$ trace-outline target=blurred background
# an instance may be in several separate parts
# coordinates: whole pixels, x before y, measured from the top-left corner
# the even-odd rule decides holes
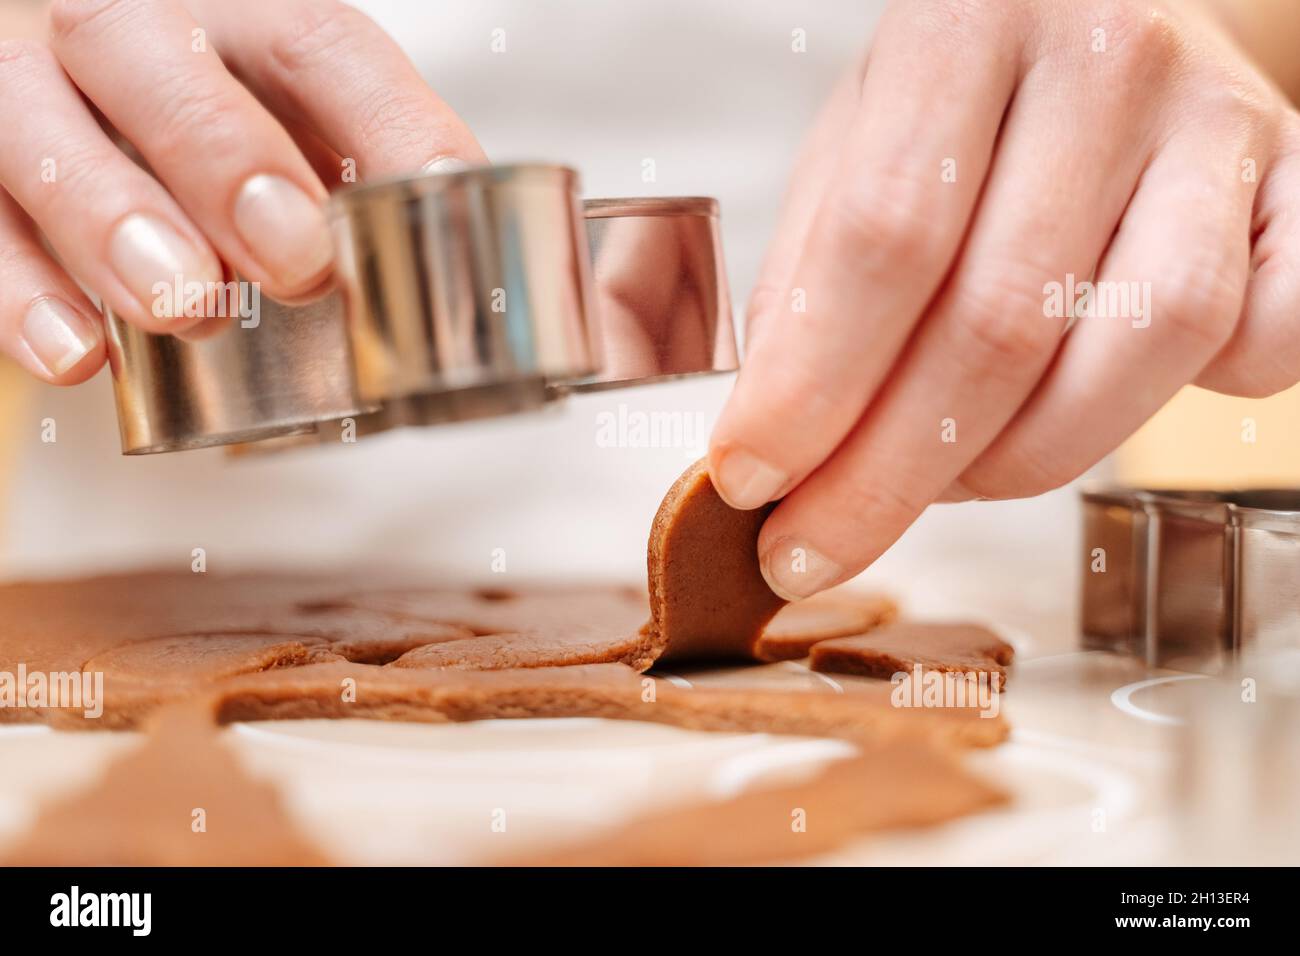
[[[486,579],[495,549],[504,550],[507,577],[642,580],[649,521],[672,478],[704,451],[704,438],[730,388],[731,376],[578,397],[556,411],[485,423],[395,432],[343,446],[232,459],[219,449],[133,458],[120,457],[109,373],[66,391],[29,382],[12,365],[0,364],[0,577],[56,576],[149,565],[188,567],[192,548],[205,548],[210,570],[287,565],[296,567],[417,566],[444,580]],[[718,198],[738,321],[773,228],[799,139],[836,79],[866,47],[883,3],[866,0],[692,2],[676,0],[433,3],[372,0],[357,3],[399,39],[431,83],[468,122],[494,161],[541,160],[568,163],[582,172],[585,196],[710,195]],[[1073,619],[1079,521],[1074,489],[1064,489],[1031,501],[935,506],[866,578],[901,595],[911,608],[936,614],[994,604],[1021,625],[1065,635]],[[1300,478],[1300,390],[1261,402],[1235,401],[1189,388],[1099,471],[1110,478],[1172,486],[1290,484]],[[689,448],[610,448],[597,445],[597,421],[623,404],[631,411],[686,413],[705,425]],[[0,31],[41,32],[42,2],[0,0]],[[1242,442],[1242,418],[1255,418],[1257,441]],[[57,442],[41,441],[46,420],[56,423]],[[806,53],[791,49],[796,30],[805,31]],[[655,180],[642,179],[645,159],[653,160]],[[504,31],[504,51],[490,48],[497,30]]]

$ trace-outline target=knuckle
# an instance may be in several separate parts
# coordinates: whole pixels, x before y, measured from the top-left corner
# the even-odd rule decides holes
[[[954,353],[977,375],[1007,369],[1016,373],[1049,353],[1059,336],[1058,327],[1043,315],[1043,300],[1040,292],[1023,282],[986,281],[976,282],[956,299],[957,313],[954,324],[958,339]]]
[[[271,57],[281,70],[291,75],[339,69],[341,61],[359,47],[374,48],[376,56],[387,56],[388,39],[363,12],[335,0],[302,0],[295,17],[286,19],[289,28],[271,42]],[[401,88],[367,82],[361,76],[352,85],[351,95],[355,97],[355,116],[353,125],[359,148],[364,149],[408,143],[422,146],[438,137],[439,131],[430,110],[425,87]]]
[[[361,31],[368,29],[371,22],[361,11],[335,0],[307,0],[298,4],[293,16],[284,18],[285,31],[274,38],[270,45],[270,54],[274,62],[289,73],[300,73],[332,61],[341,47],[356,41]]]
[[[756,284],[751,292],[747,305],[747,313],[750,317],[777,306],[781,301],[784,291],[771,280],[763,279]]]
[[[423,144],[436,138],[437,130],[427,102],[419,91],[381,86],[371,91],[361,99],[358,110],[357,134],[362,147],[368,151],[405,144]]]
[[[906,492],[900,486],[904,483],[884,480],[865,481],[859,480],[848,484],[839,490],[840,508],[847,519],[863,527],[865,534],[879,535],[881,523],[888,525],[909,523],[924,510],[928,502]]]
[[[1136,73],[1144,75],[1173,61],[1181,48],[1180,34],[1176,25],[1165,15],[1142,3],[1136,3],[1131,0],[1108,0],[1094,12],[1095,29],[1103,30],[1106,41],[1105,51],[1110,54],[1099,61],[1124,73]]]
[[[1216,254],[1197,258],[1179,274],[1168,280],[1164,310],[1170,324],[1183,337],[1198,340],[1215,352],[1229,340],[1239,318],[1244,296],[1244,289],[1237,270],[1226,257]]]
[[[1071,436],[1072,423],[1059,423],[1049,428],[1039,427],[1024,431],[1009,431],[981,454],[961,476],[961,483],[974,494],[990,499],[1031,498],[1069,484],[1087,470],[1089,463],[1079,459],[1078,448]]]
[[[51,37],[56,41],[70,39],[75,35],[89,29],[96,31],[102,30],[132,14],[138,5],[137,0],[54,0],[50,7],[49,18]]]
[[[241,149],[248,139],[248,131],[239,121],[244,105],[237,99],[236,88],[215,84],[176,84],[161,100],[154,123],[151,156],[163,163],[178,161],[191,162],[195,156],[221,155]]]
[[[942,240],[936,217],[927,213],[930,187],[917,183],[915,179],[896,171],[855,176],[855,186],[844,191],[831,208],[833,212],[832,228],[837,236],[868,254],[878,253],[888,258],[929,259],[938,251]]]
[[[95,219],[96,198],[103,195],[106,181],[105,170],[113,159],[110,150],[92,140],[67,134],[54,138],[49,145],[50,155],[57,158],[58,181],[63,188],[36,190],[25,198],[34,205],[33,213],[56,210],[82,221]]]
[[[1185,105],[1175,128],[1194,134],[1210,134],[1244,150],[1266,149],[1284,136],[1290,109],[1286,102],[1252,76],[1230,73],[1218,63],[1198,63],[1194,69],[1193,82],[1185,83]]]
[[[1071,457],[1058,448],[1052,449],[1032,447],[1021,440],[1012,445],[978,461],[962,476],[961,481],[973,493],[991,499],[1029,498],[1037,496],[1067,485],[1082,473],[1083,468],[1076,466]]]

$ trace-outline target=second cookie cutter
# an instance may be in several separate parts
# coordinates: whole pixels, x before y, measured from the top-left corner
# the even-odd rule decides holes
[[[1084,557],[1082,584],[1082,634],[1086,647],[1117,651],[1141,657],[1148,665],[1213,673],[1227,669],[1244,651],[1265,652],[1300,648],[1300,489],[1260,489],[1235,491],[1161,490],[1102,487],[1083,491]]]

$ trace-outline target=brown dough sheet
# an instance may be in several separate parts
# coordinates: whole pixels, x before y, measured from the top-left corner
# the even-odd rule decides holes
[[[986,627],[973,624],[946,624],[900,621],[882,627],[868,634],[826,640],[812,647],[810,666],[816,671],[862,675],[888,679],[898,672],[911,673],[918,664],[926,671],[987,673],[995,676],[998,689],[1005,686],[1008,667],[1014,659],[1014,648]]]
[[[31,671],[99,671],[105,675],[105,715],[98,721],[55,709],[0,708],[0,721],[47,719],[68,727],[107,728],[132,726],[155,707],[193,694],[197,689],[244,674],[295,669],[312,663],[349,662],[405,670],[456,668],[471,670],[539,668],[625,662],[640,670],[652,663],[647,641],[639,626],[646,616],[645,597],[630,589],[554,589],[533,592],[463,591],[375,587],[361,596],[337,597],[355,592],[355,579],[304,578],[275,574],[206,575],[147,573],[0,587],[0,618],[9,624],[0,635],[0,669],[15,672],[20,661]],[[879,604],[879,598],[837,598],[848,627]],[[854,615],[855,601],[868,609]]]
[[[161,703],[235,675],[330,661],[381,664],[402,660],[400,666],[520,667],[622,660],[643,668],[650,663],[639,628],[646,618],[645,596],[627,588],[552,588],[519,594],[467,589],[461,591],[379,586],[365,589],[381,608],[350,606],[338,598],[358,590],[358,577],[305,577],[274,573],[226,575],[149,572],[87,579],[15,584],[0,587],[0,669],[14,674],[22,662],[29,672],[101,671],[105,676],[107,711],[102,721],[77,721],[84,726],[121,726],[127,709],[132,720],[147,711],[145,688]],[[0,707],[0,721],[58,719],[58,711]]]
[[[765,864],[801,859],[831,852],[849,841],[876,832],[933,825],[1006,803],[1007,795],[967,772],[949,755],[914,742],[876,743],[860,754],[831,764],[806,781],[760,786],[723,801],[705,801],[645,815],[596,838],[528,857],[504,861],[518,865],[596,866],[685,866]]]
[[[456,721],[497,718],[582,716],[651,721],[700,730],[811,735],[865,741],[912,736],[956,747],[993,745],[1006,737],[1005,722],[981,718],[971,709],[929,709],[921,713],[893,708],[887,684],[874,693],[853,696],[797,691],[754,691],[738,689],[681,688],[640,675],[625,665],[605,664],[558,668],[490,671],[398,671],[354,665],[328,665],[248,676],[222,685],[219,709],[223,720],[297,716],[380,716],[394,719]],[[355,703],[341,701],[340,680],[350,676],[358,682]]]
[[[893,615],[893,604],[879,597],[825,594],[787,609],[762,580],[756,557],[757,532],[767,511],[737,512],[720,500],[701,461],[686,471],[671,488],[654,520],[648,548],[650,624],[645,593],[633,588],[441,589],[402,583],[399,577],[320,576],[249,572],[233,575],[151,572],[68,581],[21,583],[0,587],[0,669],[51,672],[91,671],[105,674],[107,712],[98,726],[127,726],[154,707],[239,675],[332,662],[383,665],[405,670],[458,668],[476,670],[565,667],[618,662],[643,671],[657,660],[725,657],[774,660],[803,655],[816,640],[869,628]],[[57,712],[4,708],[0,720],[66,719]]]
[[[822,692],[677,687],[641,674],[622,664],[482,671],[455,669],[402,669],[341,662],[269,670],[226,679],[206,689],[219,722],[255,720],[351,717],[440,723],[499,718],[582,717],[648,721],[704,731],[753,732],[831,737],[862,742],[909,738],[949,748],[988,747],[1003,741],[1009,732],[1004,720],[981,718],[974,709],[945,708],[910,710],[892,707],[889,685],[880,684],[850,695]],[[128,727],[165,703],[182,698],[169,682],[152,683],[131,680],[111,685],[113,719]],[[59,711],[56,723],[87,723],[80,715]]]
[[[856,743],[865,753],[824,770],[809,783],[767,788],[721,803],[684,808],[636,822],[625,833],[565,852],[551,862],[738,863],[795,858],[823,852],[851,837],[883,828],[931,823],[993,804],[1002,797],[951,763],[949,752],[1005,740],[1007,724],[966,708],[903,709],[892,706],[889,684],[864,683],[848,691],[677,686],[639,673],[658,659],[787,659],[845,640],[894,617],[894,606],[881,598],[833,592],[788,608],[763,582],[755,556],[758,530],[768,510],[737,512],[721,502],[700,462],[676,481],[655,518],[648,549],[650,623],[646,625],[646,595],[635,589],[549,588],[526,591],[432,589],[397,579],[348,576],[143,574],[0,587],[0,669],[95,671],[105,674],[105,713],[99,721],[68,710],[0,710],[0,720],[43,718],[66,727],[131,727],[156,719],[146,747],[113,764],[101,785],[48,808],[12,857],[20,862],[313,863],[325,860],[287,826],[273,793],[247,778],[214,736],[214,724],[241,720],[351,717],[436,722],[493,718],[594,717],[648,721],[701,730],[838,737]],[[190,812],[196,805],[207,809],[209,832],[189,838]],[[790,830],[791,801],[808,812],[807,833]],[[220,820],[226,839],[211,839]]]

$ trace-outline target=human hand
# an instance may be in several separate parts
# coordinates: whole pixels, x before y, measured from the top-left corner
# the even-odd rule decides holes
[[[710,441],[710,471],[721,495],[736,507],[751,508],[784,497],[763,528],[758,548],[768,583],[792,600],[841,582],[875,561],[932,501],[1030,496],[1066,483],[1104,456],[1188,382],[1236,395],[1266,396],[1300,380],[1300,119],[1285,97],[1235,43],[1209,3],[1129,0],[904,0],[888,8],[861,72],[847,80],[824,110],[798,161],[780,227],[750,305],[750,353]],[[1080,301],[1071,292],[1095,278],[1093,294]]]
[[[481,162],[483,153],[466,126],[426,84],[395,42],[361,12],[334,0],[56,0],[49,9],[49,43],[0,37],[0,274],[0,348],[40,379],[60,385],[85,381],[106,357],[101,319],[74,275],[126,320],[150,331],[198,334],[203,312],[156,291],[156,284],[223,284],[227,267],[282,302],[313,297],[331,282],[332,241],[322,207],[330,186],[354,172],[357,181],[412,171],[439,160]],[[143,169],[114,140],[118,133],[148,165]]]

